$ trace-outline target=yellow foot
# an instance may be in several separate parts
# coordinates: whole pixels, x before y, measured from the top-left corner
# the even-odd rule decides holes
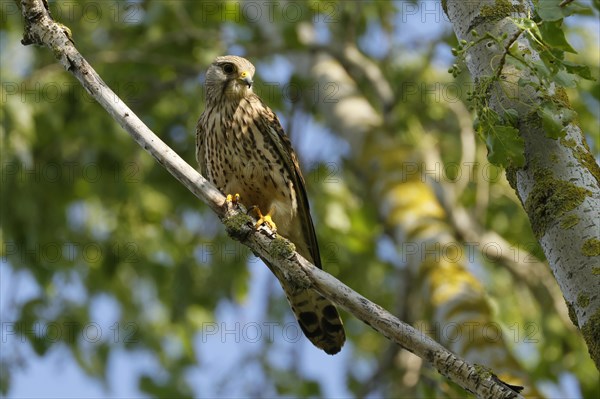
[[[224,204],[226,208],[228,211],[232,211],[234,209],[239,209],[240,205],[240,195],[236,193],[235,195],[227,194],[225,204]]]
[[[227,203],[231,203],[235,205],[236,205],[239,203],[240,199],[240,196],[237,192],[235,195],[229,194],[227,195],[226,200]]]
[[[266,214],[268,215],[263,215],[258,207],[254,206],[249,210],[257,213],[258,219],[257,223],[255,224],[255,228],[258,229],[263,225],[267,226],[274,234],[277,230],[277,228],[275,224],[272,220],[272,214],[271,216],[272,211],[268,213]]]

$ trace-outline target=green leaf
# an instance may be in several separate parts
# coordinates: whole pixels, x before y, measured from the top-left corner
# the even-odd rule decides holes
[[[537,89],[538,87],[539,89],[539,83],[535,82],[532,82],[529,77],[527,78],[520,77],[517,82],[518,87],[525,87],[530,86]]]
[[[531,63],[534,65],[534,69],[536,73],[539,77],[546,78],[550,78],[552,74],[550,69],[546,63],[542,61],[535,61]],[[542,54],[544,53],[540,53],[540,57]]]
[[[524,148],[524,142],[517,129],[511,126],[498,125],[494,125],[489,128],[486,143],[488,150],[488,159],[492,164],[506,167],[510,165],[519,167],[525,165]]]
[[[583,6],[576,3],[571,3],[563,7],[560,6],[562,0],[540,0],[537,5],[536,10],[538,14],[543,20],[548,21],[553,21],[558,20],[571,15],[577,12],[583,12],[589,10]]]
[[[564,18],[563,10],[560,6],[560,2],[563,0],[543,0],[538,2],[537,8],[536,10],[538,14],[543,20],[550,21],[558,20]]]
[[[537,29],[537,25],[532,19],[528,18],[516,18],[515,22],[517,26],[524,30],[535,30]]]
[[[554,103],[549,102],[545,103],[538,109],[537,114],[542,119],[542,125],[547,137],[557,139],[565,136],[566,133],[565,126],[573,120],[576,114],[574,111],[568,108],[558,107]]]
[[[567,72],[563,70],[562,70],[558,72],[553,76],[553,81],[557,83],[558,85],[571,88],[576,87],[577,81],[577,80],[576,76]]]
[[[516,127],[518,123],[519,115],[517,110],[510,108],[512,109],[506,109],[503,115],[504,120],[508,122],[510,126]]]
[[[562,27],[562,20],[558,20],[556,21],[544,21],[539,27],[539,31],[541,35],[544,42],[548,45],[557,49],[576,54],[577,53],[568,42],[565,37],[564,31]]]
[[[545,132],[547,137],[557,139],[565,135],[563,131],[564,129],[562,122],[558,116],[559,115],[554,114],[550,109],[542,107],[536,112],[540,117],[542,121],[542,126]]]
[[[549,73],[546,77],[553,78],[555,74],[564,69],[563,64],[562,65],[563,60],[564,52],[560,50],[550,49],[552,50],[548,50],[539,51],[539,55],[542,61],[547,68]]]
[[[536,22],[529,18],[524,18],[523,21],[523,26],[525,29],[536,30],[538,29]]]
[[[578,64],[571,62],[567,61],[563,61],[563,64],[568,72],[579,76],[584,79],[591,80],[596,80],[592,75],[589,66]]]

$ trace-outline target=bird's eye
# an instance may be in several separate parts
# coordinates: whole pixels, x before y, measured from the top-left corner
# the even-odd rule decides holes
[[[226,74],[230,74],[234,72],[235,70],[235,68],[233,64],[230,63],[226,63],[222,65],[222,69]]]

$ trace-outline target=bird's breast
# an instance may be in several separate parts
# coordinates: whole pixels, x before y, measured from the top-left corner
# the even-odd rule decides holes
[[[249,104],[241,103],[233,113],[222,113],[211,131],[207,131],[206,152],[206,163],[210,180],[225,194],[240,194],[242,203],[247,207],[256,206],[264,213],[274,210],[273,220],[282,229],[295,216],[297,207],[295,191],[289,175],[269,136],[268,125],[261,119],[261,115]]]

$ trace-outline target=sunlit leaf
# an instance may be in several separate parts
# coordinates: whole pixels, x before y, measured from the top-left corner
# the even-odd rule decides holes
[[[495,165],[506,166],[512,165],[518,167],[523,166],[525,162],[524,149],[524,142],[517,129],[511,126],[495,125],[487,132],[487,138],[486,143],[488,150],[488,160]]]
[[[563,31],[562,26],[562,21],[545,21],[540,25],[539,30],[541,34],[543,40],[549,45],[555,48],[572,53],[577,53],[568,42],[565,37],[564,29]]]
[[[575,74],[585,79],[590,80],[595,80],[595,79],[592,75],[589,66],[574,63],[567,61],[563,61],[563,64],[568,72]]]

